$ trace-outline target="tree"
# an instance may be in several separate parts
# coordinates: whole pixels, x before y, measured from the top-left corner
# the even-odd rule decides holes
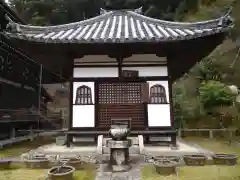
[[[234,100],[235,102],[236,97],[226,85],[218,81],[206,81],[208,82],[203,82],[200,88],[199,89],[200,94],[200,98],[203,104],[205,109],[211,109],[215,107],[224,106],[229,106],[233,105]]]
[[[30,24],[41,25],[51,25],[56,24],[60,22],[66,21],[66,10],[67,12],[66,2],[63,0],[50,0],[52,1],[46,0],[9,0],[10,4],[18,13],[24,20]]]
[[[188,93],[188,89],[183,85],[184,86],[179,85],[175,85],[173,91],[173,92],[174,114],[176,126],[181,128],[187,124],[196,124],[196,122],[204,116],[205,116],[205,112],[200,100],[198,96],[189,96]]]
[[[24,20],[30,24],[41,25],[53,25],[66,23],[78,21],[90,18],[99,15],[100,8],[113,9],[135,9],[141,7],[143,8],[143,13],[148,16],[158,18],[169,20],[173,20],[174,18],[175,10],[178,6],[181,0],[171,0],[165,1],[153,0],[149,1],[145,0],[67,0],[69,1],[61,0],[10,0],[10,4],[18,13]]]
[[[101,3],[103,1],[91,0],[67,0],[69,1],[61,0],[10,0],[10,6],[16,10],[20,17],[22,17],[27,23],[37,25],[52,25],[63,24],[83,20],[95,16],[99,14]]]

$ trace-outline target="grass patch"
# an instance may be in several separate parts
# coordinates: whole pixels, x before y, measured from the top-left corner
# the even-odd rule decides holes
[[[178,170],[178,176],[174,175],[175,176],[160,176],[160,175],[156,173],[155,168],[151,165],[147,165],[141,170],[142,176],[142,180],[193,180],[191,179],[198,180],[240,180],[240,162],[238,158],[238,165],[234,166],[215,166],[215,165],[199,167],[192,167],[188,166],[184,167],[180,167]],[[198,138],[186,138],[186,142],[187,141],[193,142],[198,144],[204,148],[211,150],[217,153],[234,153],[239,156],[240,156],[240,147],[230,146],[226,143],[228,142],[217,140],[213,140]]]
[[[15,169],[13,170],[1,170],[0,173],[0,179],[13,180],[46,180],[48,170],[46,169],[40,169],[42,170],[36,169]],[[86,167],[82,170],[75,171],[74,174],[75,180],[94,180],[96,175],[96,170],[95,166],[91,165],[93,166],[88,165],[90,166]]]
[[[12,164],[12,169],[6,170],[0,170],[0,180],[46,180],[47,176],[48,169],[27,169],[23,168],[23,165],[18,163]],[[5,157],[15,157],[44,145],[49,144],[54,142],[54,138],[48,137],[38,137],[37,139],[31,142],[31,141],[22,142],[2,149],[0,151],[0,156],[1,158]],[[96,165],[86,164],[83,167],[83,169],[75,171],[74,174],[75,180],[94,180],[96,175]]]
[[[33,149],[35,149],[43,145],[49,144],[54,142],[54,139],[50,137],[38,137],[37,139],[31,142],[31,141],[22,142],[17,144],[11,145],[2,149],[0,149],[0,156],[1,158],[12,157],[20,156],[20,155],[29,151]]]
[[[229,141],[217,139],[210,140],[212,139],[205,139],[197,137],[191,138],[193,137],[191,137],[183,139],[187,142],[192,142],[197,144],[204,148],[208,149],[216,153],[233,153],[239,156],[240,156],[240,147],[235,146],[233,145],[229,145],[228,142]],[[240,163],[240,159],[238,159],[239,164]]]

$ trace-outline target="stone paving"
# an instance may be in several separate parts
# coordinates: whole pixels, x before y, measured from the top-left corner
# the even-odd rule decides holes
[[[161,154],[168,155],[172,155],[179,154],[177,155],[187,154],[204,153],[203,149],[200,148],[191,144],[185,142],[181,140],[178,140],[178,144],[179,148],[176,150],[171,149],[171,147],[158,145],[151,145],[145,144],[144,150],[146,154],[154,154],[163,155]],[[62,146],[54,144],[50,144],[48,145],[42,146],[36,149],[36,151],[47,154],[96,154],[96,145],[81,146],[73,145],[69,148],[65,146]]]
[[[212,152],[202,148],[199,146],[198,146],[195,144],[188,143],[182,140],[178,140],[178,149],[170,149],[172,148],[167,146],[151,145],[145,145],[144,149],[145,153],[145,154],[149,155],[149,154],[154,156],[155,155],[162,155],[177,156],[181,156],[191,154],[204,154],[208,155],[213,153]]]
[[[108,170],[107,169],[107,164],[100,164],[100,166],[97,173],[95,180],[141,180],[141,172],[140,174],[141,164],[139,163],[137,164],[132,164],[132,168],[127,172],[111,172]]]
[[[54,144],[45,145],[38,148],[34,151],[40,152],[46,154],[60,154],[71,155],[82,154],[86,155],[87,154],[91,155],[92,154],[96,154],[96,144],[95,146],[91,145],[85,146],[73,146],[73,145],[69,148],[65,146],[57,145],[53,143]]]

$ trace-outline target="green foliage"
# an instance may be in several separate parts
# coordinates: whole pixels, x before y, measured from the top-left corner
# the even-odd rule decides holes
[[[152,17],[159,18],[167,20],[174,20],[175,14],[176,9],[183,0],[171,0],[165,1],[153,0],[149,1],[145,0],[67,0],[69,1],[61,0],[10,0],[10,4],[27,23],[39,25],[51,25],[67,23],[71,22],[78,21],[89,18],[95,16],[99,14],[100,8],[111,9],[135,9],[141,7],[143,8],[143,14]],[[197,7],[195,1],[189,0],[184,0],[186,2],[182,8],[187,9],[192,9],[193,6]]]
[[[66,15],[67,8],[66,4],[64,0],[50,0],[52,1],[46,0],[10,0],[10,4],[26,22],[30,24],[45,25],[50,25],[55,24],[59,22],[64,21],[66,20],[65,13]]]
[[[200,94],[200,98],[205,108],[212,108],[220,106],[228,106],[232,105],[235,100],[236,97],[234,96],[228,87],[224,84],[218,81],[206,81],[208,82],[203,82],[199,89]]]
[[[189,97],[187,91],[187,89],[183,87],[175,87],[173,91],[174,112],[175,118],[175,122],[177,127],[182,127],[189,123],[189,121],[196,121],[200,119],[201,119],[201,117],[205,116],[205,111],[199,98],[196,96]]]
[[[201,0],[201,4],[207,6],[211,5],[213,3],[217,1],[215,0]]]

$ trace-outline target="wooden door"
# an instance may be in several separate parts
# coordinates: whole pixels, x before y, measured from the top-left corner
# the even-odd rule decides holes
[[[112,119],[126,119],[131,120],[130,125],[132,129],[144,129],[144,125],[145,109],[144,101],[145,97],[143,94],[143,90],[146,89],[143,85],[146,83],[135,82],[137,83],[131,82],[125,83],[103,83],[98,85],[98,105],[99,109],[98,114],[98,127],[106,130],[110,129]]]

